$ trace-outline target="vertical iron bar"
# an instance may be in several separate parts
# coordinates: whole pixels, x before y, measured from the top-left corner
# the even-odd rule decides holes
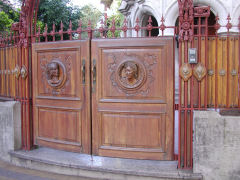
[[[190,115],[190,165],[191,169],[193,165],[193,108],[194,110],[193,103],[193,94],[194,80],[192,76],[191,78],[190,94],[190,104],[191,108]],[[195,47],[194,46],[194,42],[195,38],[193,34],[193,38],[191,44],[191,48]],[[194,33],[194,23],[192,23],[192,29]],[[193,65],[191,66],[192,68],[193,70]]]
[[[188,153],[187,148],[187,110],[185,109],[184,112],[184,166],[186,169],[187,165],[187,151]],[[184,108],[185,108],[187,108],[188,104],[187,105],[188,95],[188,81],[187,81],[185,82],[184,83]],[[184,62],[187,63],[188,59],[186,58],[188,58],[187,54],[188,50],[188,41],[184,41]]]
[[[35,25],[34,29],[35,29],[34,35],[36,35],[36,29],[37,21],[37,17],[39,5],[39,0],[37,0],[37,5],[35,11],[35,21],[34,19],[35,24],[34,27]],[[40,43],[40,40],[39,41]]]
[[[218,36],[217,31],[216,29],[216,33],[215,46],[215,54],[216,52],[215,61],[215,109],[219,108],[218,107],[218,92],[217,94],[218,90]]]
[[[63,28],[64,26],[61,20],[60,30],[59,33],[61,37],[61,41],[63,41]]]
[[[198,61],[201,62],[201,17],[199,17],[198,20],[198,50],[199,48],[198,57]],[[201,108],[201,82],[198,81],[198,108]]]
[[[175,63],[176,65],[175,60],[175,46],[176,48],[175,44],[176,32],[174,27],[174,33],[173,48],[174,48],[173,55],[174,59],[173,70],[173,78],[174,76],[173,81],[173,93],[172,91],[173,95],[174,106],[173,117],[173,128],[174,126],[173,131],[173,150],[174,160],[175,158],[175,80],[176,82],[175,77],[176,77],[175,74]]]
[[[6,73],[6,51],[7,47],[5,47],[4,50],[4,81],[5,87],[7,87]],[[7,91],[6,93],[7,89],[5,88],[4,89],[4,95],[6,98],[7,95]]]
[[[178,168],[181,168],[181,129],[182,131],[181,126],[181,111],[182,107],[181,100],[182,102],[181,95],[182,97],[181,91],[182,85],[181,81],[181,77],[179,76],[178,75],[179,81],[179,107],[178,112],[179,116],[178,123]],[[183,42],[179,41],[179,68],[180,70],[182,63],[182,43]]]
[[[205,17],[205,65],[207,72],[208,70],[208,17]],[[205,108],[207,108],[208,92],[207,93],[208,87],[208,83],[207,74],[205,77],[205,94],[204,99],[205,97],[204,101],[206,102],[204,102]]]
[[[27,116],[26,107],[26,81],[27,80],[23,79],[23,84],[22,82],[23,88],[23,97],[22,95],[23,99],[24,109],[23,115],[24,115],[23,119],[24,118],[25,131],[24,135],[25,135],[24,139],[25,137],[25,150],[27,150],[28,143],[26,142],[28,142],[27,139],[27,130],[28,132],[27,123],[27,119],[26,114]],[[23,52],[23,60],[22,58],[23,65],[22,67],[26,65],[25,59],[26,61],[25,47],[22,48]]]
[[[230,35],[229,32],[230,26],[229,28],[230,22],[230,15],[228,15],[227,21],[228,19],[227,30],[227,85],[226,89],[227,87],[226,102],[226,107],[229,108],[229,84],[230,86],[229,81],[229,60],[230,62],[229,57],[229,39],[230,41],[229,36]]]
[[[239,20],[238,29],[239,30],[238,35],[238,48],[239,50],[238,51],[238,56],[239,60],[238,64],[239,62],[238,73],[238,106],[240,109],[240,15],[238,19]]]
[[[27,102],[26,100],[27,105],[26,109],[27,113],[26,112],[27,120],[27,127],[28,135],[27,137],[28,141],[27,141],[28,143],[27,150],[30,150],[31,148],[31,123],[30,119],[31,121],[30,106],[30,86],[31,88],[30,79],[31,75],[30,74],[31,71],[29,71],[30,59],[29,53],[30,49],[29,44],[27,47],[27,54],[26,63],[26,67],[28,74],[27,78],[26,79],[26,85],[27,83],[26,90],[26,98]]]

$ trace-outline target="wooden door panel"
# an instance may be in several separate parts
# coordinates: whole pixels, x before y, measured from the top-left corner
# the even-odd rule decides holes
[[[101,120],[102,132],[102,140],[101,144],[106,147],[107,145],[111,150],[111,146],[115,146],[121,148],[121,147],[136,148],[151,148],[163,152],[162,146],[163,138],[165,134],[165,118],[162,118],[161,115],[150,115],[146,114],[142,115],[128,113],[130,114],[102,114]]]
[[[151,47],[146,47],[132,48],[130,47],[123,50],[124,49],[102,49],[101,52],[102,58],[100,63],[101,67],[102,78],[100,83],[103,84],[104,82],[104,86],[101,86],[102,98],[104,98],[100,100],[111,99],[122,99],[120,100],[127,99],[139,99],[143,100],[143,96],[145,97],[144,100],[156,100],[165,102],[166,93],[166,89],[163,87],[166,83],[166,79],[164,78],[166,73],[166,69],[162,69],[161,67],[166,67],[166,61],[156,61],[159,59],[165,59],[163,51],[165,50],[164,47],[155,47],[154,49]],[[116,78],[116,72],[119,67],[118,66],[125,61],[129,61],[133,60],[139,63],[141,69],[141,66],[145,67],[142,75],[143,77],[139,80],[145,81],[142,85],[140,84],[141,88],[135,91],[126,90],[120,86],[125,84],[123,81],[121,85],[121,81],[125,80]],[[151,74],[158,74],[158,76],[154,76]],[[120,83],[118,84],[118,80]],[[151,93],[148,92],[151,91]]]
[[[75,98],[75,100],[81,100],[81,91],[78,91],[79,87],[77,86],[76,82],[80,82],[80,74],[79,67],[81,67],[79,54],[78,54],[80,50],[80,47],[76,48],[75,50],[71,50],[60,48],[55,49],[55,51],[47,51],[43,50],[38,52],[37,57],[40,61],[37,70],[39,75],[38,78],[38,82],[40,82],[37,91],[38,89],[38,94],[37,98],[58,99]],[[55,61],[61,63],[64,68],[59,68],[60,71],[65,71],[65,76],[66,77],[61,77],[66,80],[65,81],[64,85],[60,88],[52,88],[49,84],[45,77],[46,75],[46,68],[47,64],[51,61]],[[61,73],[59,74],[64,73],[64,72],[59,72]]]
[[[85,75],[85,83],[83,83],[83,73],[81,70],[84,63],[85,65],[85,74],[89,73],[89,41],[65,41],[67,42],[43,43],[33,44],[33,96],[34,118],[34,142],[36,145],[45,146],[72,151],[90,153],[90,139],[91,135],[90,120],[90,111],[89,107],[90,101],[90,85],[89,77]]]
[[[121,157],[143,159],[172,160],[173,156],[173,79],[174,75],[173,66],[173,38],[151,39],[136,39],[131,39],[93,40],[91,45],[92,49],[92,64],[96,64],[96,83],[93,83],[92,105],[93,145],[92,149],[94,154],[106,156]]]
[[[81,139],[81,125],[78,119],[80,118],[80,113],[76,111],[70,111],[66,112],[65,110],[51,109],[39,108],[39,115],[38,113],[39,119],[39,136],[42,137],[57,139],[62,141],[66,141],[79,143]]]

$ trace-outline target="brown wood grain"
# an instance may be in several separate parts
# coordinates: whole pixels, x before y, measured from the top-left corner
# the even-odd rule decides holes
[[[218,68],[217,76],[218,88],[217,86],[218,90],[217,94],[218,100],[217,98],[217,103],[219,107],[223,107],[222,101],[223,97],[222,98],[223,92],[222,86],[223,82],[223,79],[221,75],[220,76],[220,72],[223,68],[223,64],[222,66],[223,62],[222,63],[223,59],[223,53],[222,49],[223,45],[223,40],[222,38],[218,38],[217,46],[218,48],[218,52],[217,57],[218,55],[217,62],[217,70]]]
[[[208,80],[208,102],[207,100],[208,107],[214,107],[215,101],[215,86],[216,84],[215,79],[216,73],[215,69],[216,51],[216,38],[214,38],[210,37],[208,43],[208,49],[209,47],[208,56],[208,72],[207,76]],[[213,74],[208,74],[211,73]]]
[[[92,65],[95,58],[96,62],[97,75],[96,80],[96,85],[92,94],[92,114],[93,134],[92,145],[93,154],[104,156],[144,159],[169,160],[173,160],[173,55],[173,39],[169,38],[159,39],[135,39],[113,40],[93,40],[91,45],[92,49]],[[120,76],[118,67],[128,61],[132,61],[136,63],[140,69],[142,63],[147,70],[147,78],[144,84],[139,88],[137,87],[130,90],[122,88],[117,79]],[[154,56],[154,61],[151,60]]]
[[[34,119],[34,141],[36,145],[53,147],[54,148],[77,152],[91,153],[91,139],[90,104],[90,84],[89,69],[90,65],[89,61],[90,57],[89,52],[89,40],[84,41],[68,41],[60,43],[45,43],[33,44],[33,97]],[[48,83],[47,74],[47,65],[55,60],[59,63],[59,79],[66,77],[65,82],[60,87],[54,88]],[[81,69],[83,60],[85,60],[86,74],[86,82],[84,85],[82,82],[83,75]]]

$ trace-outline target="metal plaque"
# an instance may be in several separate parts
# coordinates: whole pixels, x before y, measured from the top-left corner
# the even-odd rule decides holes
[[[195,48],[189,48],[188,54],[189,56],[189,64],[196,64],[197,62],[197,49]]]

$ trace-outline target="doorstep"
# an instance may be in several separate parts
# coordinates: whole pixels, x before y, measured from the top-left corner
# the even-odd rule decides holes
[[[129,180],[134,179],[143,180],[147,179],[152,180],[158,179],[159,180],[165,180],[169,179],[176,180],[182,179],[195,180],[202,180],[201,174],[195,174],[190,170],[181,170],[177,169],[177,161],[166,161],[144,160],[129,159],[95,156],[84,154],[68,152],[64,151],[42,147],[29,151],[25,151],[21,150],[8,152],[11,156],[11,160],[12,164],[23,167],[57,173],[60,174],[80,176],[84,177],[100,179],[118,180],[125,179]]]

